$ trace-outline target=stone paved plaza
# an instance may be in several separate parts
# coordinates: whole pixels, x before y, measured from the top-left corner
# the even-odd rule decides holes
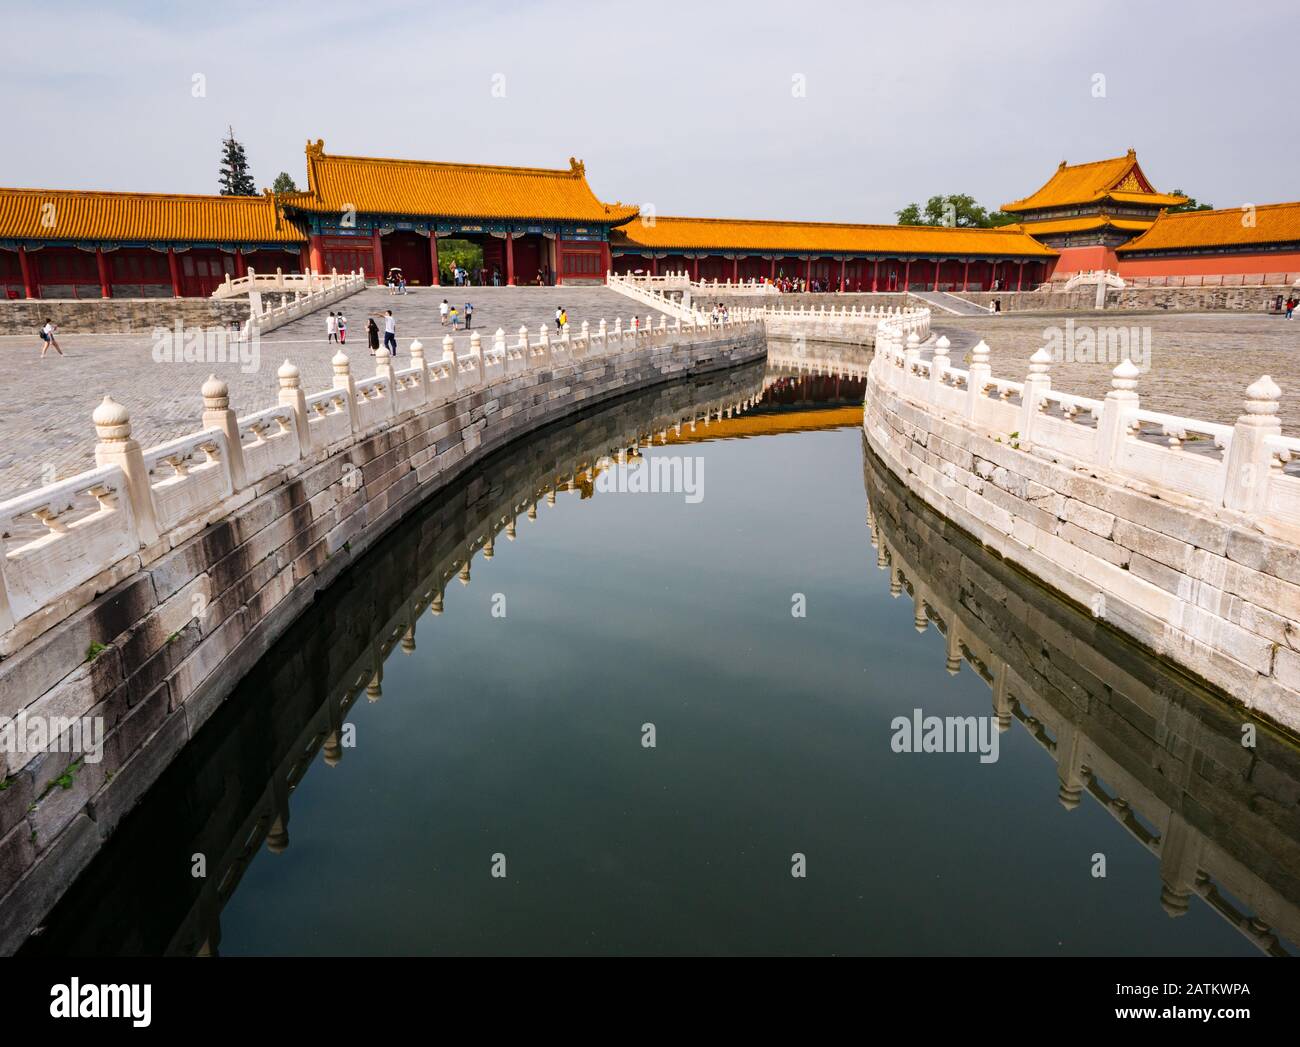
[[[1149,369],[1139,377],[1137,390],[1144,408],[1229,424],[1241,414],[1246,387],[1261,375],[1270,374],[1283,391],[1280,416],[1285,434],[1300,435],[1300,321],[1244,313],[1139,313],[1114,311],[967,317],[934,312],[932,329],[951,338],[953,365],[964,367],[963,358],[980,337],[989,345],[991,370],[996,377],[1022,381],[1029,371],[1029,356],[1052,339],[1052,329],[1063,330],[1070,319],[1076,332],[1087,326],[1138,328],[1144,347],[1149,336]],[[1110,388],[1111,373],[1118,360],[1087,362],[1068,359],[1053,363],[1050,372],[1053,388],[1101,399]]]
[[[198,429],[202,407],[199,388],[209,373],[216,372],[229,382],[233,408],[244,414],[276,401],[276,370],[286,357],[301,369],[304,388],[311,393],[332,385],[330,360],[335,350],[325,339],[325,313],[317,313],[262,337],[255,369],[245,371],[240,363],[156,363],[150,335],[69,335],[61,340],[68,357],[40,359],[37,337],[0,336],[0,499],[92,466],[95,436],[90,413],[107,392],[130,410],[135,437],[146,447]],[[1238,313],[1204,314],[1084,313],[977,317],[935,315],[933,328],[953,340],[952,359],[956,365],[979,337],[989,342],[994,375],[1019,380],[1028,372],[1028,357],[1071,319],[1077,331],[1087,325],[1136,327],[1150,342],[1150,370],[1138,380],[1142,403],[1149,408],[1231,424],[1240,413],[1245,387],[1261,374],[1271,374],[1283,390],[1281,417],[1286,433],[1300,435],[1300,322]],[[392,307],[398,320],[399,364],[409,362],[409,340],[420,337],[430,359],[440,354],[445,329],[439,324],[438,305],[444,297],[462,309],[467,299],[475,305],[474,325],[488,340],[499,325],[513,342],[521,322],[535,339],[540,324],[552,325],[555,307],[565,305],[573,326],[647,311],[619,293],[598,287],[536,288],[425,288],[395,298],[382,289],[369,289],[341,303],[350,323],[347,350],[357,376],[374,373],[365,338],[366,316]],[[1109,387],[1112,361],[1086,363],[1066,361],[1052,365],[1053,387],[1100,398]],[[468,349],[468,333],[456,334],[459,351]]]
[[[229,383],[232,407],[242,415],[277,403],[277,369],[287,357],[301,370],[304,389],[310,393],[332,386],[331,359],[338,347],[326,342],[326,309],[262,336],[255,368],[246,371],[240,363],[155,362],[152,338],[148,335],[67,335],[59,338],[67,358],[49,352],[41,361],[38,337],[0,336],[0,499],[92,467],[95,436],[91,413],[106,393],[129,409],[134,436],[145,448],[199,429],[202,409],[200,386],[213,371]],[[442,354],[442,339],[451,329],[440,326],[438,306],[444,297],[463,312],[467,300],[475,305],[474,325],[488,343],[499,326],[513,343],[521,324],[526,324],[534,341],[543,322],[554,331],[553,317],[556,306],[565,306],[571,327],[622,317],[626,326],[635,310],[644,318],[649,308],[604,287],[518,288],[444,288],[414,290],[404,296],[390,296],[385,289],[369,289],[340,302],[349,324],[346,350],[356,376],[369,377],[375,372],[366,341],[366,317],[391,308],[397,318],[398,366],[409,366],[409,342],[419,337],[430,360]],[[468,351],[469,334],[463,330],[454,336],[460,353]]]

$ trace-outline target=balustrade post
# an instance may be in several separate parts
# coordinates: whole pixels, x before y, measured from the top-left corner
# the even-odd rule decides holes
[[[917,366],[920,355],[919,341],[910,341],[903,349],[904,371],[903,389],[907,391],[913,390],[922,380],[917,372]],[[887,348],[892,355],[896,355],[902,343],[899,333],[891,329],[887,337]]]
[[[470,333],[470,354],[474,362],[476,375],[476,386],[483,386],[486,380],[484,362],[481,343],[481,337],[479,331],[475,330]]]
[[[984,390],[991,377],[991,369],[989,363],[989,346],[981,339],[972,350],[972,358],[969,371],[967,394],[967,418],[978,424],[980,420],[980,406],[984,398]]]
[[[359,428],[359,421],[356,400],[355,383],[351,375],[349,359],[341,349],[331,360],[333,372],[333,389],[345,391],[350,430],[355,433]]]
[[[449,375],[452,392],[460,388],[459,368],[452,335],[448,334],[443,337],[443,361]]]
[[[228,458],[233,490],[238,491],[244,488],[247,483],[242,451],[242,442],[236,414],[229,406],[229,392],[227,383],[213,375],[200,387],[204,408],[202,419],[204,430],[218,430],[225,434],[228,447]]]
[[[429,381],[429,375],[423,345],[418,339],[413,339],[409,347],[413,365],[417,370],[419,378],[419,391],[417,403],[421,405],[427,404],[430,398]]]
[[[606,320],[602,317],[599,322],[598,329],[598,336],[601,342],[601,350],[602,354],[608,351],[608,337],[607,324]]]
[[[549,334],[547,326],[544,322],[539,327],[538,360],[539,366],[549,366],[551,362],[551,355]]]
[[[132,436],[129,414],[125,407],[106,395],[91,416],[99,439],[95,447],[95,459],[98,466],[117,465],[125,475],[127,498],[136,536],[141,547],[157,542],[160,536],[153,505],[151,484],[140,445]],[[0,545],[0,560],[4,557]]]
[[[1136,391],[1139,369],[1127,358],[1112,371],[1112,388],[1104,399],[1097,430],[1097,465],[1107,469],[1115,467],[1121,446],[1132,425],[1132,413],[1139,408],[1139,397]],[[1049,359],[1050,355],[1045,348],[1038,351]]]
[[[305,394],[301,386],[299,369],[286,358],[276,373],[279,383],[278,404],[293,408],[300,458],[312,451]]]
[[[943,384],[943,380],[950,363],[948,352],[951,344],[947,338],[941,336],[936,342],[934,347],[930,371],[930,389],[929,393],[931,401],[938,405],[941,401],[940,390]],[[907,340],[909,347],[915,345],[919,348],[920,340],[916,332],[911,332]]]
[[[517,331],[518,337],[516,347],[520,354],[520,362],[519,367],[526,372],[531,366],[530,349],[529,345],[528,330],[526,325],[521,324]]]
[[[494,354],[500,356],[502,371],[503,375],[509,372],[509,362],[506,347],[505,334],[503,328],[498,327],[494,333],[493,346]]]
[[[397,392],[391,353],[386,347],[382,347],[375,352],[375,376],[385,380],[386,386],[384,394],[388,402],[388,414],[395,417],[399,412],[397,401]]]
[[[1264,375],[1246,389],[1245,414],[1237,418],[1225,463],[1223,505],[1227,508],[1250,513],[1258,513],[1266,507],[1274,461],[1274,440],[1282,435],[1278,414],[1281,390],[1269,375]]]

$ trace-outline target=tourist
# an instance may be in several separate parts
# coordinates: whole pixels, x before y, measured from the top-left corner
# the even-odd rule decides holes
[[[407,282],[405,277],[402,274],[398,279],[399,294],[403,295],[407,295]]]
[[[459,311],[454,307],[450,307],[450,320],[453,331],[458,331],[460,328],[460,318]]]
[[[557,307],[554,314],[554,317],[557,333],[562,329],[562,319],[563,307]]]
[[[341,310],[337,313],[336,320],[338,335],[338,340],[341,345],[346,343],[346,318]]]
[[[467,331],[471,329],[474,308],[471,302],[466,302],[464,313],[465,321],[465,328]]]
[[[373,316],[367,320],[367,336],[370,355],[375,355],[379,347],[379,330],[377,325]]]
[[[448,316],[450,307],[447,299],[445,297],[439,306],[440,322],[443,327],[447,326],[448,320]]]
[[[327,343],[338,341],[338,322],[337,317],[334,311],[330,311],[327,320]]]
[[[1285,306],[1285,317],[1288,319],[1292,319],[1295,310],[1300,303],[1293,295],[1287,299]]]
[[[382,314],[374,314],[375,316],[380,317],[384,320],[384,345],[395,357],[397,348],[395,320],[391,308]]]
[[[560,313],[560,329],[562,334],[567,330],[568,322],[567,310],[562,307]]]
[[[40,330],[40,334],[43,344],[40,356],[44,358],[48,349],[53,347],[60,356],[64,356],[60,346],[55,336],[57,329],[53,323],[51,318],[47,317],[44,325]]]

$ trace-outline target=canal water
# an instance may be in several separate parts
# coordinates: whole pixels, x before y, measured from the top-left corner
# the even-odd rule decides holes
[[[870,457],[860,432],[862,383],[772,375],[754,368],[643,393],[536,435],[485,462],[380,542],[291,629],[165,774],[25,948],[31,954],[1252,954],[1295,952],[1300,898],[1300,756],[1263,725],[1253,750],[1240,746],[1242,716],[980,550],[909,498]],[[980,718],[965,752],[897,752],[925,717]],[[677,490],[635,493],[633,475],[658,460]]]

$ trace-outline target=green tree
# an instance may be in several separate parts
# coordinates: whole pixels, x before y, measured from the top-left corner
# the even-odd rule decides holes
[[[1009,224],[1017,220],[1015,216],[995,210],[991,212],[977,203],[968,193],[931,196],[923,208],[916,203],[910,203],[896,213],[899,225],[947,226],[961,228],[986,228]]]
[[[1213,205],[1206,203],[1200,203],[1194,197],[1190,197],[1180,189],[1174,189],[1171,195],[1187,196],[1187,201],[1183,204],[1167,208],[1171,212],[1184,212],[1214,210]]]
[[[275,194],[292,193],[298,191],[295,181],[287,172],[282,171],[276,177],[271,188]]]
[[[220,194],[227,196],[256,196],[257,192],[249,167],[244,147],[234,137],[232,128],[228,128],[228,137],[223,142],[222,160],[219,171]]]

